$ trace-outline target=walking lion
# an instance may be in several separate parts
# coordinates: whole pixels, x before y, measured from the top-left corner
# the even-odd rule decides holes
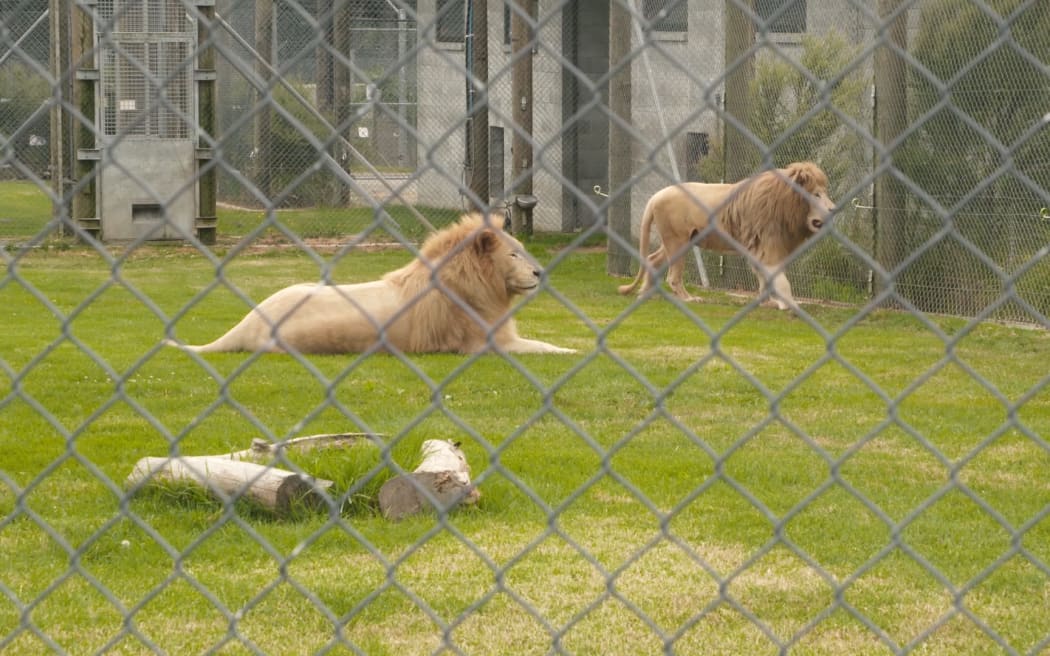
[[[638,289],[640,294],[652,287],[654,270],[668,261],[667,283],[676,296],[685,301],[702,300],[688,293],[682,281],[683,259],[691,243],[705,249],[731,253],[746,250],[751,256],[751,266],[758,279],[760,299],[766,292],[767,280],[772,277],[772,301],[780,310],[797,309],[788,279],[782,266],[801,244],[825,226],[834,208],[828,194],[828,179],[824,171],[812,162],[795,162],[784,168],[767,171],[733,184],[684,183],[663,188],[652,196],[644,211],[640,228],[640,264],[638,273],[632,283],[618,287],[621,294],[628,294]],[[661,246],[649,254],[650,231],[654,225],[661,239]]]

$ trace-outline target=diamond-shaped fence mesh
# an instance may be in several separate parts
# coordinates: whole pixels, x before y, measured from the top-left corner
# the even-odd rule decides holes
[[[14,653],[1046,653],[1050,648],[1050,6],[1042,0],[217,0],[0,0],[0,318],[0,560],[0,651]],[[682,228],[652,231],[702,302],[678,296],[670,264],[637,250],[650,197],[682,183],[688,201],[653,214]],[[819,192],[787,167],[806,160],[824,170],[833,207],[811,234],[778,208],[796,198],[803,223]],[[246,315],[252,331],[207,353],[184,347],[219,336]],[[770,168],[780,191],[735,211]],[[640,268],[656,281],[638,297],[616,292]],[[458,217],[479,208],[496,219],[458,234]],[[785,261],[760,259],[785,243],[799,244]],[[732,233],[734,215],[755,230]]]

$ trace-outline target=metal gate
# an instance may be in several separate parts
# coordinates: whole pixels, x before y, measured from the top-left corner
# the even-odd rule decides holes
[[[99,77],[97,102],[101,132],[97,136],[101,165],[99,177],[99,205],[102,234],[109,240],[182,238],[193,230],[196,211],[195,109],[193,79],[196,20],[179,0],[149,0],[140,3],[127,0],[101,0],[95,24]]]

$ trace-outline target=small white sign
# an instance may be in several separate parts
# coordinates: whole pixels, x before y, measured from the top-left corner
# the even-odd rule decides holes
[[[363,126],[359,126],[357,132],[359,138],[365,139],[369,137],[369,131],[368,127]]]

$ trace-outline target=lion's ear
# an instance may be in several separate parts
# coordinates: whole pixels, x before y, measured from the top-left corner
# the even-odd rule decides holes
[[[795,184],[804,189],[809,189],[813,181],[811,172],[808,166],[802,163],[793,163],[787,169],[788,176]]]
[[[474,243],[474,247],[479,254],[487,254],[496,250],[499,244],[499,237],[492,229],[483,229],[478,235]]]

